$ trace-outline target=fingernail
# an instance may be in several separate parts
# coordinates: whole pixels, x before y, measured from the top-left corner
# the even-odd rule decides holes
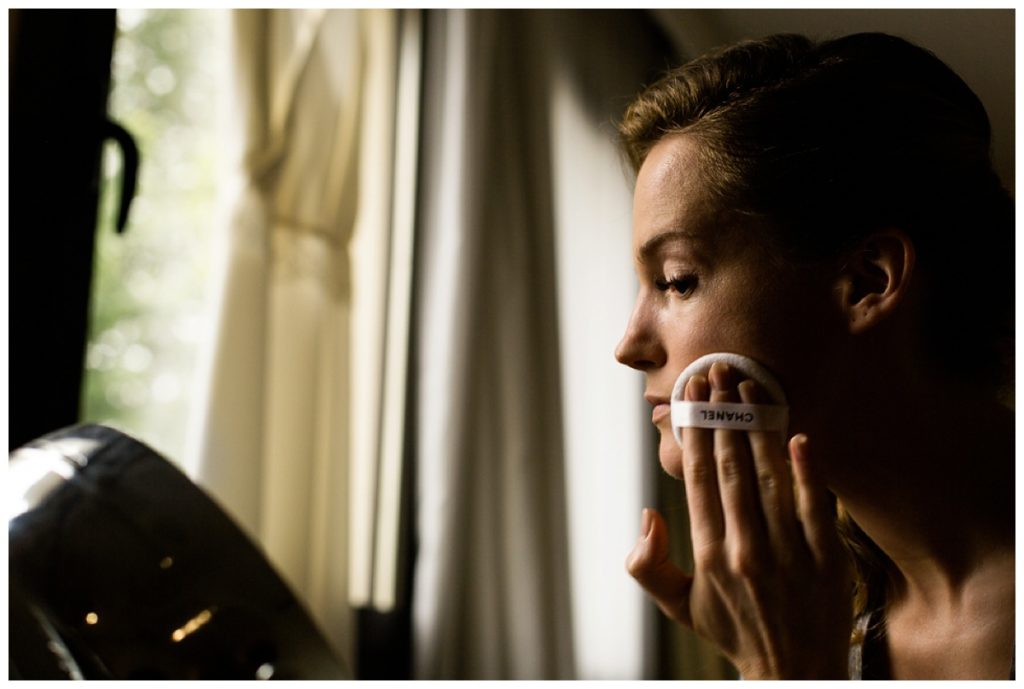
[[[794,453],[797,454],[803,461],[807,456],[807,451],[808,437],[803,433],[798,433],[792,438]]]
[[[717,391],[725,391],[728,386],[728,380],[730,371],[730,367],[724,362],[718,361],[713,363],[709,371],[708,377],[713,389]]]
[[[626,569],[632,574],[634,569],[642,559],[647,546],[646,540],[640,539],[634,546],[627,556],[626,563]]]
[[[756,385],[754,381],[748,379],[743,381],[737,386],[740,396],[741,401],[748,404],[754,404],[758,402]]]
[[[649,509],[645,507],[642,511],[641,526],[641,537],[645,539],[649,537],[653,524],[653,520]]]
[[[708,384],[707,379],[699,375],[694,375],[687,383],[684,393],[684,399],[691,401],[705,401],[709,395]]]

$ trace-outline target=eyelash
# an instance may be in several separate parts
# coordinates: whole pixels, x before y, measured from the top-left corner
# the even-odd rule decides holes
[[[657,289],[662,292],[667,292],[670,288],[681,296],[688,296],[696,286],[698,278],[694,275],[684,275],[679,277],[669,278],[660,278],[655,280],[654,284]]]

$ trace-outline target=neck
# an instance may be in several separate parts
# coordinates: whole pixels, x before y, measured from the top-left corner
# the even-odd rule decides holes
[[[828,457],[830,486],[855,521],[896,565],[896,596],[934,603],[956,601],[969,578],[985,563],[1013,557],[1014,525],[1014,482],[1013,413],[994,400],[980,399],[945,383],[932,386],[890,385],[891,394],[872,396],[860,419],[852,419],[851,428],[871,429],[870,434],[835,434],[821,442],[819,456]]]

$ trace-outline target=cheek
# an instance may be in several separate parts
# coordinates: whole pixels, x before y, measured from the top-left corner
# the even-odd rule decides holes
[[[718,317],[717,304],[709,302],[688,304],[678,309],[667,312],[662,323],[667,356],[666,368],[677,375],[691,362],[697,358],[712,351],[731,351],[727,348],[733,345],[736,335],[734,323],[729,320]],[[674,377],[669,385],[675,381]]]

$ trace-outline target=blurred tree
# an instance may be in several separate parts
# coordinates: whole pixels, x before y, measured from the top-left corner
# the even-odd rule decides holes
[[[217,186],[219,163],[219,96],[227,83],[226,10],[195,10],[119,9],[118,36],[115,43],[109,111],[136,138],[141,156],[139,188],[124,236],[113,233],[120,162],[113,147],[107,150],[96,253],[90,330],[83,395],[83,420],[113,424],[137,436],[172,458],[182,458],[197,345],[202,337],[209,282],[210,256],[217,231]]]

